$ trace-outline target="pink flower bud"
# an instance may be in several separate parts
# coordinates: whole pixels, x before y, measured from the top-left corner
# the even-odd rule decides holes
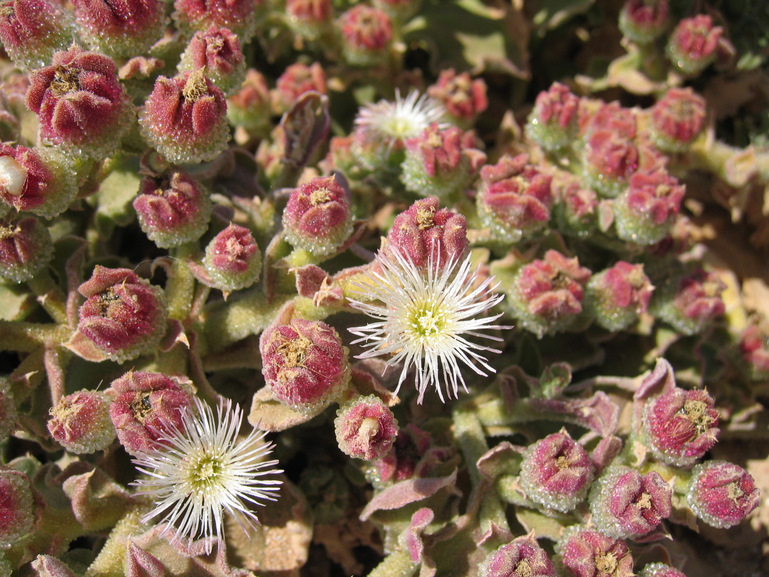
[[[607,470],[603,476],[596,481],[589,497],[593,521],[599,531],[611,537],[636,539],[645,536],[656,528],[663,520],[672,514],[672,489],[656,471],[642,475],[637,471],[628,467],[615,467]]]
[[[582,445],[572,439],[566,431],[562,430],[536,442],[525,451],[521,467],[520,478],[521,486],[529,499],[543,506],[562,512],[567,512],[573,509],[584,499],[593,480],[595,468],[587,452]]]
[[[610,131],[604,130],[592,133],[584,149],[584,167],[586,182],[605,197],[614,197],[620,194],[626,187],[630,178],[638,169],[640,163],[638,150],[633,142]]]
[[[138,196],[134,199],[133,203],[142,231],[160,248],[176,247],[199,238],[206,232],[209,223],[212,207],[208,191],[197,181],[187,173],[179,170],[174,170],[168,174],[158,178],[146,177],[142,179]]]
[[[639,171],[629,178],[629,186],[617,199],[614,205],[615,223],[617,234],[621,239],[638,244],[653,244],[660,241],[668,234],[679,211],[685,192],[684,187],[680,183],[663,169],[652,172]]]
[[[380,63],[385,59],[393,34],[391,20],[384,11],[361,4],[357,4],[341,15],[338,20],[341,33],[343,56],[348,63],[355,66],[370,66]]]
[[[638,577],[687,577],[684,573],[675,568],[663,563],[651,563],[644,566],[640,573],[639,572]]]
[[[460,262],[470,249],[467,237],[467,226],[465,217],[448,209],[439,209],[439,201],[436,196],[416,201],[411,207],[396,217],[387,237],[388,243],[385,248],[392,246],[396,248],[419,268],[427,268],[431,256],[438,266],[444,265],[452,260]]]
[[[669,11],[668,0],[626,0],[619,17],[619,27],[624,36],[636,43],[643,44],[648,44],[661,35],[665,28]]]
[[[64,155],[52,148],[36,148],[30,149],[20,145],[15,147],[7,144],[0,144],[0,199],[20,211],[30,212],[46,218],[51,218],[66,210],[77,194],[77,188],[72,168]]]
[[[110,397],[102,391],[83,390],[63,397],[55,407],[51,408],[50,413],[51,417],[47,424],[47,428],[54,440],[71,453],[82,454],[89,454],[107,448],[115,438],[116,434],[115,428],[110,418]]]
[[[433,123],[418,136],[406,141],[406,156],[401,166],[402,170],[401,179],[406,189],[420,196],[438,196],[445,199],[454,198],[463,193],[472,176],[469,157],[465,153],[464,134],[458,127],[441,128],[439,124]]]
[[[484,225],[490,229],[493,238],[498,241],[508,243],[518,242],[525,234],[527,236],[544,228],[550,218],[550,211],[554,200],[551,191],[551,177],[542,173],[533,165],[528,163],[528,155],[522,154],[515,157],[505,156],[495,165],[484,166],[481,170],[482,185],[476,198],[479,215]]]
[[[562,148],[570,143],[576,135],[578,127],[578,121],[579,99],[565,85],[555,82],[547,92],[540,92],[536,99],[534,108],[530,114],[526,126],[526,135],[546,150],[556,150]]]
[[[553,208],[553,213],[558,223],[558,228],[567,232],[571,231],[579,237],[584,237],[592,233],[595,229],[598,216],[599,206],[598,196],[592,189],[581,187],[581,182],[572,181],[560,186],[556,195],[559,199]]]
[[[486,558],[481,565],[479,571],[480,577],[556,577],[556,570],[547,554],[539,545],[532,535],[519,537],[500,547]]]
[[[115,393],[115,397],[109,409],[110,417],[117,432],[118,440],[129,454],[136,455],[142,452],[146,453],[161,445],[159,442],[162,437],[174,429],[183,430],[182,417],[186,409],[193,407],[192,383],[182,376],[168,376],[158,373],[130,371],[111,383],[111,389]]]
[[[244,82],[238,91],[227,99],[227,115],[231,123],[235,126],[241,127],[252,137],[263,137],[269,134],[272,127],[270,93],[264,76],[254,68],[249,68],[246,73]]]
[[[322,37],[329,28],[332,20],[333,8],[331,0],[286,0],[286,13],[288,17],[288,21],[291,27],[297,35],[310,40],[314,40]]]
[[[286,238],[295,247],[303,249],[317,256],[324,256],[334,253],[352,233],[352,214],[350,204],[350,192],[346,180],[339,174],[327,177],[317,177],[293,190],[283,213],[283,225]]]
[[[193,36],[181,57],[178,67],[179,73],[194,72],[202,69],[210,80],[227,96],[231,95],[239,89],[245,78],[246,63],[237,36],[227,28],[218,28],[212,25],[205,31],[197,31]]]
[[[53,244],[47,228],[36,217],[8,217],[0,220],[0,278],[17,283],[25,282],[31,279],[47,266],[53,257]]]
[[[556,546],[556,551],[564,572],[564,577],[634,577],[632,556],[626,544],[622,541],[603,534],[593,529],[587,529],[580,525],[576,525],[566,531]]]
[[[173,17],[180,29],[207,30],[210,26],[225,27],[232,31],[243,43],[247,43],[255,33],[256,27],[256,17],[255,8],[263,0],[174,0],[175,11]]]
[[[580,266],[576,257],[570,259],[555,250],[548,250],[544,259],[537,259],[522,267],[515,276],[509,301],[513,306],[513,316],[519,320],[522,327],[539,336],[550,334],[566,329],[582,311],[582,304],[585,286],[591,274],[590,270]]]
[[[306,92],[314,91],[323,94],[327,94],[326,75],[320,63],[314,62],[311,66],[301,63],[290,64],[276,81],[276,91],[273,101],[275,111],[280,114],[285,112]]]
[[[0,377],[0,442],[5,442],[16,427],[17,415],[18,417],[15,400],[8,380]]]
[[[54,54],[52,65],[30,73],[30,86],[26,96],[26,105],[39,117],[41,137],[53,143],[80,150],[90,155],[103,157],[116,148],[132,121],[134,110],[129,98],[118,79],[115,63],[108,57],[95,52],[88,52],[75,45],[68,50]]]
[[[0,548],[7,549],[16,544],[17,541],[32,531],[35,523],[35,500],[30,479],[23,473],[5,466],[0,466],[0,520]]]
[[[111,269],[97,265],[94,270],[91,279],[79,286],[78,291],[87,299],[79,310],[78,331],[87,338],[110,359],[120,362],[133,359],[146,352],[153,351],[165,333],[167,314],[162,289],[151,285],[148,281],[140,278],[130,269]]]
[[[748,372],[753,380],[758,380],[769,379],[769,335],[762,331],[761,327],[754,325],[750,325],[743,333],[740,339],[739,346],[743,361],[746,363]]]
[[[687,491],[688,502],[695,514],[706,523],[717,528],[729,528],[742,522],[760,503],[760,492],[750,474],[740,466],[723,461],[713,460],[695,466]]]
[[[673,275],[668,278],[662,288],[652,301],[652,311],[683,334],[690,335],[698,333],[711,321],[725,312],[725,305],[721,296],[726,286],[715,273],[698,269],[684,276]]]
[[[247,288],[257,281],[261,273],[262,261],[261,254],[254,238],[250,231],[244,227],[238,225],[230,224],[227,228],[216,235],[206,248],[203,265],[211,280],[211,286],[223,291],[233,291]]]
[[[644,413],[643,427],[645,438],[655,457],[665,463],[682,467],[690,467],[715,445],[718,435],[718,413],[714,406],[713,398],[704,390],[686,390],[677,387],[648,401]]]
[[[264,332],[260,340],[260,349],[263,365],[262,370],[266,383],[271,389],[275,397],[285,404],[302,409],[309,409],[326,405],[337,397],[348,384],[350,379],[350,367],[348,361],[348,351],[334,328],[320,321],[312,321],[296,318],[288,325],[279,325]]]
[[[346,454],[354,458],[371,460],[383,457],[391,448],[398,433],[398,424],[391,410],[377,397],[373,395],[361,397],[346,404],[338,410],[336,418],[334,422],[336,438],[340,449]]]
[[[42,67],[49,63],[54,53],[60,50],[66,50],[73,41],[74,29],[70,15],[60,4],[46,0],[13,0],[4,4],[3,9],[0,13],[0,41],[9,57],[21,68],[33,69]]]
[[[624,261],[620,261],[610,268],[595,274],[589,281],[587,287],[586,302],[597,323],[604,328],[611,331],[619,331],[628,327],[638,319],[639,315],[647,311],[651,296],[654,289],[641,264],[633,265]]]
[[[186,72],[173,78],[159,77],[138,118],[144,139],[172,163],[196,163],[214,159],[225,150],[230,136],[226,113],[227,106],[222,92],[204,73],[202,69],[194,72]]]
[[[73,0],[74,12],[79,36],[93,49],[114,58],[126,58],[143,54],[162,37],[166,26],[165,3],[160,0]]]
[[[487,109],[488,104],[486,83],[481,78],[473,80],[469,74],[465,72],[459,74],[452,68],[441,71],[436,83],[428,88],[428,94],[436,101],[442,104],[448,113],[458,126],[466,129],[471,127],[479,115]]]
[[[668,56],[673,65],[686,75],[696,75],[715,60],[717,48],[723,32],[722,28],[713,25],[712,18],[708,15],[700,14],[694,17],[681,20],[676,27],[671,36],[667,46]]]
[[[676,153],[686,151],[692,142],[701,132],[704,127],[706,114],[706,103],[704,99],[689,88],[672,88],[650,109],[651,117],[650,135],[656,147],[665,152]]]

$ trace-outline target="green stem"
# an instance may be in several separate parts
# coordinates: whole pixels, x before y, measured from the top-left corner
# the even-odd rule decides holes
[[[369,577],[410,577],[416,573],[419,564],[413,562],[408,552],[400,549],[389,553],[380,564],[369,573]]]
[[[60,344],[68,340],[71,335],[70,327],[63,325],[45,324],[21,322],[0,321],[0,349],[21,352],[32,352],[51,343]]]
[[[28,286],[37,297],[40,304],[56,323],[67,324],[68,320],[66,312],[66,296],[60,287],[56,284],[48,271],[43,271],[28,281],[27,282]]]
[[[195,293],[195,286],[196,280],[186,263],[186,259],[193,254],[197,247],[197,243],[189,243],[175,249],[172,254],[174,258],[170,275],[165,290],[169,315],[170,318],[185,322],[190,313]]]

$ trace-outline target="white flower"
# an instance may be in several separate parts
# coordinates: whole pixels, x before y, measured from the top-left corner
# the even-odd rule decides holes
[[[445,111],[442,105],[425,94],[419,95],[419,91],[411,91],[405,99],[401,98],[400,93],[396,89],[396,97],[394,102],[382,100],[374,104],[369,104],[361,108],[355,120],[356,128],[360,129],[371,141],[384,143],[390,148],[396,143],[418,136],[433,123],[438,122],[443,118]]]
[[[404,382],[410,367],[416,369],[416,384],[421,404],[427,387],[435,387],[442,401],[444,385],[449,396],[458,397],[459,383],[466,390],[465,382],[460,370],[460,362],[482,377],[495,372],[482,353],[502,351],[472,342],[465,337],[478,337],[498,341],[503,339],[479,331],[507,328],[492,323],[502,315],[480,316],[504,299],[504,294],[495,294],[496,285],[490,277],[478,282],[478,271],[472,269],[469,255],[460,263],[456,258],[441,267],[431,257],[426,270],[421,270],[391,244],[385,252],[380,251],[377,257],[382,272],[368,272],[369,279],[355,284],[370,299],[379,299],[380,305],[349,299],[352,307],[378,320],[364,326],[350,328],[350,332],[360,337],[352,343],[361,343],[371,348],[357,357],[363,359],[393,354],[387,365],[403,364],[397,388]]]
[[[142,518],[143,524],[159,516],[166,525],[161,534],[174,530],[173,541],[189,544],[194,538],[206,537],[206,554],[211,552],[213,537],[223,539],[223,513],[227,512],[233,515],[243,529],[247,530],[243,520],[252,528],[259,522],[249,505],[262,505],[263,500],[275,501],[273,494],[279,490],[280,480],[262,478],[283,472],[273,469],[277,461],[263,461],[263,457],[270,453],[274,445],[263,441],[266,432],[255,429],[244,439],[239,440],[238,435],[244,414],[237,404],[233,410],[231,400],[220,401],[215,417],[211,407],[196,397],[196,410],[188,409],[182,417],[182,429],[173,427],[160,438],[161,447],[139,454],[133,461],[139,471],[147,475],[134,483],[140,492],[153,498],[156,507]]]

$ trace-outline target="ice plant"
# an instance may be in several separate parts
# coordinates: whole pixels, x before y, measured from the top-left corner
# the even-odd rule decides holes
[[[228,227],[216,235],[206,248],[203,265],[209,278],[205,280],[206,284],[224,291],[233,291],[246,288],[254,284],[258,279],[261,273],[262,260],[260,251],[252,234],[247,228],[231,223]]]
[[[336,438],[340,449],[349,456],[360,459],[371,460],[385,456],[392,446],[398,434],[398,423],[390,409],[376,395],[368,395],[348,402],[337,411],[337,415],[334,422]]]
[[[546,91],[540,93],[537,98],[534,109],[529,115],[526,130],[527,135],[546,150],[556,150],[565,146],[573,139],[577,131],[577,115],[579,107],[579,99],[565,85],[556,82]]]
[[[422,402],[427,388],[434,388],[443,402],[445,387],[448,398],[457,397],[460,385],[467,390],[460,363],[482,377],[496,371],[482,354],[499,350],[471,342],[469,336],[501,341],[499,337],[485,334],[481,331],[506,328],[492,323],[502,315],[481,316],[503,300],[504,295],[493,293],[497,286],[492,277],[482,278],[477,269],[473,271],[470,254],[463,259],[454,258],[441,265],[431,254],[426,270],[419,268],[398,249],[391,247],[386,251],[379,251],[376,261],[380,270],[370,270],[365,279],[356,283],[355,299],[349,299],[352,307],[374,318],[376,322],[348,329],[359,338],[352,343],[361,344],[369,349],[357,357],[363,359],[393,355],[387,362],[391,366],[402,365],[398,382],[399,389],[411,369],[416,370],[415,383],[418,393],[418,403]]]
[[[86,51],[74,44],[69,50],[54,54],[52,64],[31,73],[29,90],[26,95],[26,105],[39,116],[40,134],[47,141],[95,156],[102,157],[114,150],[129,127],[134,114],[129,97],[118,79],[116,65],[112,59],[102,54]]]
[[[105,393],[100,391],[82,390],[66,396],[60,400],[58,404],[50,410],[51,417],[47,423],[47,427],[53,439],[70,452],[80,454],[85,454],[104,449],[114,440],[116,435],[115,428],[110,418],[110,397]]]
[[[53,257],[53,247],[49,231],[40,220],[32,216],[18,217],[9,216],[0,220],[0,278],[17,283],[29,280],[46,267]]]
[[[90,279],[77,289],[86,299],[79,309],[78,332],[86,338],[109,359],[121,362],[132,359],[155,348],[165,332],[167,315],[163,291],[141,278],[129,269],[112,269],[97,265]]]
[[[444,106],[449,117],[459,126],[466,129],[470,127],[480,114],[488,108],[487,87],[485,81],[480,78],[474,79],[466,72],[458,73],[452,68],[441,72],[435,84],[428,88],[429,96]]]
[[[388,48],[393,36],[392,22],[385,12],[377,8],[361,5],[356,5],[341,15],[338,22],[343,48],[343,56],[348,63],[355,66],[372,66],[383,61],[386,57]]]
[[[229,128],[226,117],[226,103],[223,93],[205,74],[203,68],[193,72],[186,72],[173,78],[159,77],[139,117],[142,134],[146,141],[172,163],[196,163],[213,159],[225,149],[229,138]]]
[[[720,528],[727,528],[740,524],[760,503],[760,493],[752,476],[740,466],[724,461],[715,460],[696,465],[687,490],[688,503],[697,516],[709,525]]]
[[[35,521],[34,509],[35,501],[32,485],[29,478],[24,473],[2,465],[0,469],[0,520],[0,550],[9,548],[15,542],[19,540],[34,529]]]
[[[47,65],[54,52],[67,49],[73,40],[74,30],[69,12],[58,3],[45,0],[14,0],[3,3],[0,13],[0,40],[6,53],[19,67],[33,69]]]
[[[686,151],[705,126],[706,108],[706,100],[689,88],[672,88],[651,108],[650,113],[651,120],[650,135],[653,142],[661,150],[674,153]]]
[[[676,27],[669,40],[667,49],[669,59],[684,75],[696,75],[715,60],[717,47],[724,31],[721,27],[713,25],[712,17],[704,14],[681,20]]]
[[[661,35],[665,28],[669,9],[668,0],[627,0],[620,13],[619,20],[619,29],[629,39],[640,44],[648,44]]]
[[[561,565],[564,577],[633,577],[633,559],[628,547],[622,540],[610,537],[594,529],[590,529],[580,525],[574,525],[565,532],[556,546],[557,559]]]
[[[608,330],[615,331],[625,329],[638,319],[639,315],[647,311],[650,299],[654,288],[644,271],[643,265],[620,261],[613,266],[596,274],[587,282],[586,305],[599,325]]]
[[[229,96],[238,91],[245,78],[246,64],[237,36],[227,28],[218,28],[212,25],[205,31],[197,31],[193,36],[182,55],[177,69],[181,73],[188,71],[192,72],[203,69],[212,82],[221,89],[225,96]]]
[[[537,542],[531,534],[530,535],[517,538],[499,548],[488,556],[481,565],[479,574],[483,577],[556,577],[556,570],[547,554]]]
[[[155,449],[138,453],[133,461],[138,471],[146,475],[134,483],[140,493],[150,498],[155,506],[141,521],[146,524],[158,518],[165,526],[160,534],[172,533],[171,540],[189,548],[195,538],[204,537],[206,554],[211,552],[214,538],[224,540],[224,513],[232,514],[244,530],[260,522],[251,505],[263,505],[266,500],[275,501],[281,480],[267,478],[283,472],[273,468],[278,464],[277,460],[264,461],[275,446],[264,441],[266,433],[253,428],[245,438],[238,437],[244,416],[241,408],[230,401],[220,399],[215,415],[211,407],[195,396],[194,408],[184,411],[180,427],[173,426],[161,436]]]

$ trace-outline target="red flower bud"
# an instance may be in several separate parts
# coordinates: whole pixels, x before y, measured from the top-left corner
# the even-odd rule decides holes
[[[715,60],[717,48],[723,32],[723,28],[713,25],[712,18],[708,15],[700,14],[694,17],[681,20],[676,27],[669,40],[667,50],[670,61],[683,73],[689,75],[696,75]]]
[[[676,387],[670,391],[649,400],[644,411],[643,429],[645,438],[655,457],[668,464],[689,468],[715,445],[718,435],[718,413],[714,406],[713,398],[704,390],[686,390]]]
[[[585,286],[591,274],[590,270],[580,266],[577,257],[570,259],[555,250],[548,250],[544,259],[535,260],[521,268],[516,275],[509,301],[513,306],[513,315],[520,320],[522,327],[540,336],[560,331],[566,328],[582,310],[582,303]]]
[[[230,135],[226,114],[227,105],[222,92],[202,71],[186,72],[173,78],[159,77],[139,116],[139,121],[143,137],[171,163],[196,163],[213,159],[226,149]]]
[[[78,291],[87,299],[79,310],[78,331],[86,337],[110,359],[120,362],[132,359],[155,348],[165,333],[167,314],[162,290],[139,277],[129,269],[110,269],[97,265],[90,280],[79,286]]]
[[[587,287],[586,301],[590,311],[599,325],[611,331],[617,331],[626,328],[636,321],[641,313],[646,312],[654,288],[643,270],[643,265],[633,265],[624,261],[620,261],[610,268],[596,274],[589,281]]]
[[[634,577],[632,556],[626,544],[622,541],[605,535],[593,529],[587,529],[580,525],[576,525],[566,530],[556,547],[556,551],[564,571],[564,577]]]
[[[193,403],[192,384],[183,376],[168,376],[158,373],[131,371],[111,383],[111,389],[116,395],[109,409],[110,417],[117,432],[118,440],[129,454],[136,455],[142,452],[147,453],[163,444],[158,441],[174,429],[183,430],[182,417],[186,409],[191,408]]]
[[[35,520],[34,508],[35,502],[31,482],[25,474],[5,466],[0,466],[0,520],[0,548],[7,549],[14,545],[23,537],[33,531]]]
[[[357,66],[371,66],[384,60],[393,35],[391,20],[386,13],[379,9],[360,4],[354,6],[339,17],[339,24],[341,33],[343,56],[349,64]]]
[[[30,280],[49,264],[53,256],[53,245],[48,230],[36,217],[21,217],[0,219],[0,278],[19,283]]]
[[[350,206],[350,192],[346,180],[340,175],[336,174],[328,177],[317,177],[293,190],[283,214],[283,225],[287,240],[294,246],[305,250],[317,256],[326,256],[336,251],[352,233],[352,214]]]
[[[131,101],[118,80],[116,66],[111,58],[95,52],[88,52],[77,46],[73,46],[68,51],[54,53],[52,65],[30,73],[30,86],[26,96],[26,103],[30,110],[38,114],[41,137],[49,141],[102,158],[118,146],[123,135],[130,126],[134,111]]]
[[[615,223],[617,234],[623,240],[645,245],[657,243],[668,234],[679,211],[685,192],[684,186],[680,185],[676,179],[668,174],[663,168],[652,172],[640,171],[630,176],[628,188],[620,194],[614,205]]]
[[[472,175],[471,162],[465,150],[464,134],[459,128],[452,126],[444,128],[434,122],[418,136],[405,141],[406,155],[401,166],[402,170],[401,179],[406,189],[420,196],[430,196],[435,195],[448,200],[462,194]]]
[[[698,333],[711,321],[725,312],[725,305],[721,296],[726,286],[717,274],[698,269],[686,275],[670,275],[652,300],[652,312],[684,334],[691,335]]]
[[[254,35],[256,28],[256,16],[255,9],[263,0],[174,0],[175,11],[173,17],[180,29],[206,30],[211,26],[226,27],[239,37],[243,43],[247,43]]]
[[[238,225],[230,224],[227,228],[216,235],[206,248],[203,264],[206,272],[209,276],[212,286],[223,291],[232,291],[247,288],[257,281],[261,273],[262,260],[260,251],[250,231],[244,227]]]
[[[279,325],[264,332],[260,340],[260,350],[263,364],[262,371],[267,385],[281,402],[302,409],[309,409],[328,404],[346,387],[350,379],[350,367],[348,361],[348,352],[335,329],[323,322],[295,319],[288,325]]]
[[[218,28],[212,25],[205,31],[197,31],[193,36],[181,57],[178,67],[179,73],[192,72],[202,69],[210,80],[221,89],[225,96],[232,95],[239,89],[245,78],[246,63],[237,36],[227,28]]]
[[[140,226],[146,235],[160,248],[175,247],[200,238],[208,228],[212,207],[208,191],[186,172],[177,170],[161,178],[146,177],[142,179],[138,196],[133,200],[133,206],[136,211]]]
[[[470,128],[481,113],[485,111],[488,106],[487,91],[486,84],[483,79],[472,79],[470,75],[465,72],[459,74],[452,68],[441,71],[436,83],[428,88],[428,94],[436,101],[442,104],[457,125],[463,128]]]
[[[377,397],[372,395],[355,399],[339,409],[335,421],[335,433],[340,450],[351,457],[367,460],[373,460],[384,456],[391,448],[398,434],[398,424],[391,410]]]
[[[110,397],[103,392],[88,390],[82,390],[62,398],[57,405],[50,410],[51,417],[46,425],[54,440],[71,453],[86,454],[104,449],[110,445],[115,438],[116,434],[115,428],[110,418]]]
[[[742,522],[760,503],[760,492],[750,474],[740,466],[722,461],[709,461],[695,466],[687,491],[689,505],[698,517],[708,524],[718,528],[729,528]]]
[[[262,137],[267,135],[272,127],[270,93],[264,76],[254,68],[249,68],[246,73],[244,82],[238,91],[227,99],[227,115],[230,121],[234,126],[241,127],[252,137]]]
[[[626,538],[639,538],[645,536],[657,527],[663,519],[669,517],[672,512],[672,489],[656,471],[642,475],[637,471],[628,467],[609,468],[604,475],[596,482],[589,498],[593,520],[598,530],[611,537]]]
[[[486,558],[480,566],[479,575],[483,577],[556,577],[556,570],[547,554],[539,545],[532,535],[519,537],[500,547]]]
[[[59,3],[46,0],[13,0],[4,4],[3,9],[0,13],[0,41],[9,57],[21,68],[33,69],[42,67],[49,63],[54,53],[60,50],[66,50],[73,41],[74,31],[71,16]]]
[[[672,88],[650,109],[651,117],[650,135],[655,145],[662,151],[674,153],[687,150],[692,141],[699,135],[704,127],[706,114],[706,103],[704,99],[689,88]]]
[[[579,100],[565,85],[555,82],[547,92],[540,92],[536,99],[534,108],[527,119],[526,134],[536,143],[546,150],[556,150],[569,144],[575,136],[578,128],[578,120]]]
[[[541,505],[562,512],[567,512],[573,509],[584,499],[593,480],[595,469],[589,455],[582,445],[572,439],[566,431],[562,430],[536,442],[528,448],[524,455],[521,466],[520,479],[521,485],[528,498]]]
[[[280,114],[285,112],[306,92],[314,91],[323,94],[327,93],[326,75],[320,63],[314,62],[311,66],[301,63],[290,64],[276,81],[276,90],[273,100],[274,110]]]
[[[411,207],[396,217],[387,237],[388,242],[385,248],[392,246],[396,248],[419,268],[427,268],[431,257],[440,269],[451,260],[460,261],[464,258],[469,250],[469,244],[467,238],[467,226],[465,217],[448,209],[439,209],[439,201],[436,196],[416,201]]]
[[[165,2],[158,0],[72,0],[79,35],[91,48],[114,58],[126,58],[143,54],[162,37],[166,27]]]
[[[288,17],[288,22],[297,35],[312,40],[322,37],[331,24],[333,12],[333,8],[331,0],[286,0],[286,13]]]
[[[626,37],[639,44],[648,44],[661,35],[665,28],[669,11],[668,0],[627,0],[620,13],[619,20],[619,28]]]
[[[512,243],[518,242],[524,235],[529,235],[544,228],[550,218],[550,211],[554,200],[551,191],[551,177],[540,172],[535,166],[528,163],[528,155],[522,154],[515,157],[505,156],[495,165],[484,166],[481,170],[482,185],[476,198],[479,214],[484,225],[490,229],[493,238],[501,242]]]

